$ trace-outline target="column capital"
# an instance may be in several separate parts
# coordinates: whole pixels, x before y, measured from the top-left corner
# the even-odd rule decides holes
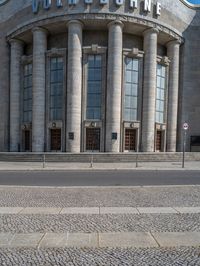
[[[48,34],[48,30],[44,28],[40,27],[35,27],[32,29],[32,33],[39,32],[37,31],[45,33],[47,35]]]
[[[159,32],[160,31],[156,28],[149,28],[144,31],[143,32],[143,36],[145,36],[145,35],[154,33],[158,34]]]
[[[67,25],[68,28],[69,26],[69,25],[73,24],[77,24],[81,26],[83,29],[84,25],[80,20],[74,20],[76,19],[68,21],[66,25]]]
[[[119,20],[116,20],[112,21],[107,24],[108,28],[109,28],[114,25],[118,25],[121,26],[122,30],[124,26],[124,24]]]
[[[14,38],[13,38],[9,40],[10,45],[14,44],[18,44],[22,46],[24,45],[24,42],[22,40]]]
[[[182,41],[179,39],[174,39],[176,40],[172,40],[168,42],[167,43],[166,45],[168,49],[169,46],[180,45],[182,44]]]

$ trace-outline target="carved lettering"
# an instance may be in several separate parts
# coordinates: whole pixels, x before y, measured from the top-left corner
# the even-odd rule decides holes
[[[33,13],[37,13],[39,9],[39,1],[37,0],[32,0],[32,9]]]
[[[130,7],[136,9],[138,8],[138,0],[130,0]]]
[[[151,12],[151,0],[145,0],[144,3],[144,11],[149,12]]]
[[[157,2],[156,7],[156,15],[159,16],[161,15],[161,3]]]
[[[123,5],[124,1],[125,0],[115,0],[116,5],[119,6]]]
[[[43,0],[43,5],[44,9],[49,9],[51,6],[51,0]]]

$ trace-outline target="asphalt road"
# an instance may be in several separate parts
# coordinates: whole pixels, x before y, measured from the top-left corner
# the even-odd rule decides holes
[[[158,171],[152,170],[144,171],[120,170],[98,171],[93,170],[91,171],[16,171],[18,172],[10,171],[0,171],[0,185],[23,186],[148,186],[153,185],[157,186],[164,185],[200,185],[200,171],[177,171],[173,170],[167,171]]]

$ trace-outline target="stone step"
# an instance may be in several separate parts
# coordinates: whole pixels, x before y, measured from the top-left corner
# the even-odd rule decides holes
[[[82,153],[78,154],[64,153],[0,153],[0,161],[15,162],[41,162],[44,160],[47,162],[89,162],[92,160],[97,163],[105,162],[134,162],[138,159],[138,162],[169,162],[176,161],[178,162],[182,160],[182,153],[120,153],[116,154],[106,153]],[[200,153],[194,153],[186,153],[185,156],[186,161],[200,161]]]

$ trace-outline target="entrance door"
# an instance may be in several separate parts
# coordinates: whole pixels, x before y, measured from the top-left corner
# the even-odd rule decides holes
[[[51,129],[51,151],[60,151],[61,149],[61,129]]]
[[[86,128],[86,150],[89,151],[100,151],[100,128]]]
[[[27,151],[31,151],[31,135],[29,130],[25,130],[24,133],[24,150]]]
[[[156,133],[156,151],[157,151],[161,152],[162,150],[162,131],[158,130]]]
[[[125,129],[125,151],[136,151],[136,130],[134,129]]]

